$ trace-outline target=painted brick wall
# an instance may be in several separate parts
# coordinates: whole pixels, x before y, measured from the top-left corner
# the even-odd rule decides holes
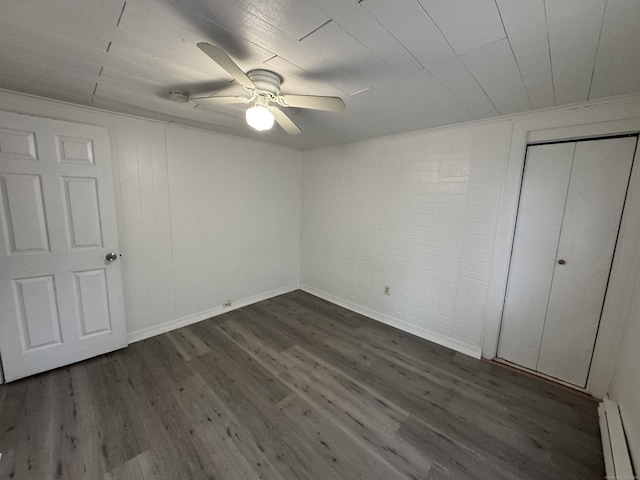
[[[463,127],[458,127],[313,150],[305,152],[303,179],[302,264],[302,288],[411,332],[479,357],[485,319],[490,273],[501,194],[506,169],[511,121],[500,121]],[[390,286],[390,296],[384,295],[384,285]]]

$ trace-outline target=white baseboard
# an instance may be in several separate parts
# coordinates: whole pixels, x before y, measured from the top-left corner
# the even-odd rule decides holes
[[[232,307],[226,307],[220,306],[183,317],[137,331],[128,333],[127,338],[129,344],[133,343],[195,323],[220,315],[245,306],[299,289],[299,284],[290,284],[290,285],[239,300],[234,301]]]
[[[304,291],[352,311],[425,339],[459,352],[478,359],[481,359],[481,346],[474,346],[420,327],[413,325],[394,317],[375,311],[363,306],[353,303],[303,284],[299,288]]]
[[[598,408],[600,427],[606,471],[606,479],[631,480],[639,477],[634,477],[633,470],[630,457],[618,404],[610,399],[605,398]]]

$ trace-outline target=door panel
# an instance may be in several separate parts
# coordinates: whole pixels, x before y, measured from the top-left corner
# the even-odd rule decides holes
[[[518,212],[518,219],[514,242],[498,352],[499,357],[531,369],[536,368],[545,319],[548,299],[558,245],[575,144],[567,143],[528,147],[524,177]]]
[[[585,386],[598,327],[629,179],[636,142],[636,137],[601,140],[577,143],[557,257],[566,261],[564,265],[556,264],[537,370],[576,385]]]
[[[126,337],[120,261],[105,262],[105,254],[118,251],[118,242],[110,151],[107,133],[104,128],[0,112],[0,286],[0,352],[7,381],[72,363],[126,346]]]
[[[52,275],[14,280],[15,303],[19,312],[22,342],[25,351],[60,344],[62,340],[55,289],[54,280]]]
[[[16,159],[37,160],[35,141],[35,133],[31,131],[8,129],[0,128],[0,159],[9,158]]]
[[[96,247],[102,247],[102,233],[100,223],[100,215],[98,203],[97,186],[97,180],[94,178],[78,177],[63,177],[64,190],[66,203],[66,218],[69,229],[69,235],[71,248]]]
[[[77,300],[79,311],[79,317],[82,335],[83,336],[110,331],[111,325],[109,310],[109,298],[106,279],[106,269],[99,269],[90,271],[78,272],[74,272]]]
[[[39,175],[25,174],[21,175],[13,174],[1,175],[1,198],[3,214],[2,222],[8,241],[11,253],[34,251],[49,251],[49,245],[41,183]]]
[[[59,162],[64,163],[94,164],[93,141],[90,139],[71,137],[56,135],[56,141],[58,158]]]

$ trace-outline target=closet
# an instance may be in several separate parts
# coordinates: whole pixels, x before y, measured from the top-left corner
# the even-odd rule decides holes
[[[532,145],[527,150],[498,349],[498,357],[512,363],[580,387],[585,387],[597,334],[637,142],[637,135],[613,138]]]

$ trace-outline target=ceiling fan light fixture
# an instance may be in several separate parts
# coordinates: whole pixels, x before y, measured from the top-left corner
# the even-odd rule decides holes
[[[248,125],[259,131],[263,131],[271,129],[274,123],[275,118],[272,112],[265,106],[257,104],[246,110],[246,120]]]

